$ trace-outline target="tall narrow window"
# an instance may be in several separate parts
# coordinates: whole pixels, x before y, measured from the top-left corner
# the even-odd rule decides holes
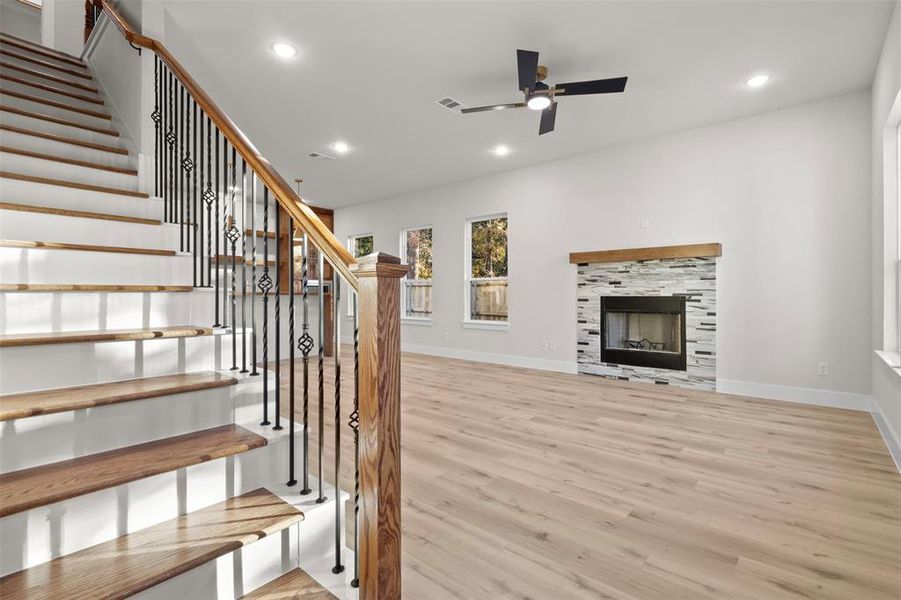
[[[466,239],[466,310],[465,319],[471,322],[506,322],[508,318],[508,220],[506,215],[494,215],[469,220],[467,224]]]
[[[430,319],[432,315],[432,272],[433,268],[432,253],[432,227],[422,227],[405,230],[401,232],[401,252],[402,262],[411,266],[410,270],[403,281],[402,308],[404,317],[411,319]]]
[[[373,234],[360,234],[348,237],[348,249],[355,258],[357,258],[371,254],[374,250],[374,238]],[[347,301],[347,315],[352,317],[354,313],[353,302]]]

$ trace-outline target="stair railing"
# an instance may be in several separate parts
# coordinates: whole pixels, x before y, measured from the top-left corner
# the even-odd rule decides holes
[[[311,494],[310,447],[311,360],[315,359],[317,375],[317,503],[326,501],[324,480],[331,475],[336,490],[340,489],[341,429],[350,427],[355,451],[353,489],[356,547],[353,579],[362,600],[389,600],[401,598],[400,535],[400,280],[408,270],[396,257],[376,253],[356,260],[159,40],[138,33],[108,0],[86,0],[86,22],[95,32],[100,18],[106,16],[133,47],[154,53],[153,113],[155,158],[154,195],[162,199],[164,221],[178,226],[180,250],[192,256],[194,287],[213,288],[214,327],[226,328],[231,341],[231,369],[252,377],[270,368],[274,374],[275,411],[269,412],[269,376],[260,377],[263,396],[260,424],[282,430],[281,395],[281,335],[287,334],[289,342],[288,400],[289,450],[287,486],[301,484],[300,495]],[[343,279],[353,308],[354,403],[343,425],[341,401],[341,346],[338,308]],[[334,362],[333,432],[335,448],[334,473],[327,473],[323,464],[326,429],[325,358],[330,345]],[[295,469],[295,347],[302,354],[302,474],[299,481]],[[335,573],[342,573],[342,505],[335,498]],[[295,247],[300,247],[300,336],[295,324]],[[318,324],[315,339],[310,321],[310,297],[317,294]],[[270,363],[270,313],[273,317],[274,363]],[[287,330],[282,326],[282,295],[287,295]],[[330,335],[324,330],[328,309],[336,323]],[[257,300],[261,302],[261,336],[257,338]],[[259,198],[262,202],[260,229],[257,223]],[[251,328],[248,344],[248,302]],[[258,346],[263,364],[257,364]]]

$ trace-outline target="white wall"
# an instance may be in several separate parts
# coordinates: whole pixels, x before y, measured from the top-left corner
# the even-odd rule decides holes
[[[431,223],[434,227],[434,326],[403,326],[403,342],[451,355],[467,351],[493,353],[495,360],[550,368],[573,369],[576,361],[575,266],[567,264],[569,251],[721,241],[724,253],[718,270],[718,375],[720,379],[869,394],[870,378],[869,226],[866,207],[869,194],[869,94],[864,91],[642,142],[336,211],[336,231],[341,240],[354,233],[374,232],[376,249],[398,255],[400,228]],[[463,330],[463,230],[466,217],[501,212],[509,213],[510,328],[507,332]],[[830,362],[830,376],[818,376],[815,370],[819,361]],[[556,341],[556,351],[540,352],[540,340]],[[642,217],[650,217],[650,228],[640,228]]]
[[[77,56],[81,53],[83,46],[84,19],[85,13],[84,0],[43,0],[42,36],[41,43],[46,46]]]
[[[883,156],[883,129],[901,86],[901,7],[897,2],[873,83],[872,92],[871,152],[872,156],[872,199],[871,208],[872,230],[872,318],[873,348],[879,349],[883,348],[884,321],[888,310],[884,282],[884,267],[888,246],[892,245],[893,240],[887,240],[885,234],[888,208],[893,199],[886,196],[884,187]],[[886,363],[871,352],[871,370],[873,394],[877,405],[892,432],[896,444],[901,445],[901,377],[891,371]]]
[[[3,32],[37,43],[41,43],[41,10],[28,6],[17,0],[0,0],[0,22],[2,26]]]

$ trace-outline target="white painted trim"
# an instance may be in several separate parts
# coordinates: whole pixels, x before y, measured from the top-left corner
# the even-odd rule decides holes
[[[878,403],[873,400],[871,413],[874,421],[888,449],[889,453],[893,459],[897,469],[901,474],[901,438],[885,417],[881,410]]]
[[[433,326],[433,318],[413,317],[406,317],[402,316],[400,320],[402,325],[427,326]]]
[[[731,380],[717,378],[717,392],[769,399],[864,411],[870,411],[873,405],[873,397],[865,394],[820,389],[796,387],[762,383]]]
[[[534,369],[576,374],[578,369],[575,361],[563,361],[511,355],[507,355],[450,348],[437,346],[401,343],[401,351],[406,352],[430,355],[471,361]]]
[[[465,320],[461,322],[462,327],[466,329],[490,330],[499,331],[508,331],[510,327],[509,321],[491,321],[469,320]]]
[[[888,351],[874,350],[875,354],[884,362],[895,375],[901,378],[901,357],[901,353],[892,351]]]

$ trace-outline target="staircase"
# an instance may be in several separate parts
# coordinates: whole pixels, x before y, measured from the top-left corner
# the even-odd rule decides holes
[[[142,190],[136,160],[87,64],[79,58],[0,33],[0,596],[5,600],[24,598],[301,598],[317,600],[336,597],[299,567],[322,560],[333,535],[330,519],[347,495],[330,491],[331,502],[316,504],[313,497],[285,484],[291,429],[275,430],[259,423],[261,380],[267,382],[266,404],[277,384],[271,369],[262,366],[259,377],[231,370],[233,341],[247,352],[257,320],[235,337],[236,323],[217,328],[210,291],[195,289],[197,256],[180,249],[181,223],[166,222],[164,199]],[[226,253],[220,260],[207,256],[223,274],[234,270],[241,257]]]

